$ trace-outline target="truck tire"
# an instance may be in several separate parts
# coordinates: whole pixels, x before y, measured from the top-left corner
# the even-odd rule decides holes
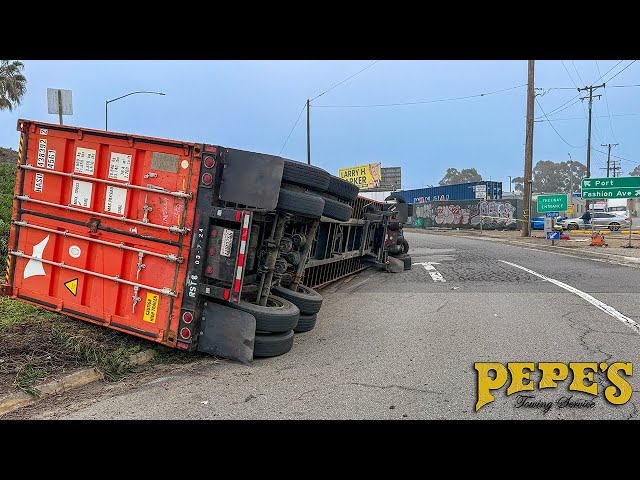
[[[230,306],[252,314],[256,320],[256,331],[269,332],[285,332],[293,329],[297,324],[300,312],[297,306],[287,300],[274,295],[269,296],[266,306],[257,305],[250,302],[255,300],[256,296],[254,295],[249,297],[250,301],[241,300],[236,304],[231,304]]]
[[[295,291],[280,285],[272,288],[271,291],[281,298],[288,300],[299,308],[301,314],[309,315],[317,313],[320,309],[322,304],[323,298],[318,292],[301,284],[298,287],[297,291]]]
[[[324,207],[322,215],[329,218],[341,221],[349,221],[353,212],[353,208],[349,205],[329,198],[324,197]]]
[[[293,330],[281,333],[268,333],[256,332],[254,344],[254,357],[273,357],[285,354],[292,349],[294,341],[294,334]]]
[[[295,161],[285,159],[282,180],[282,182],[304,186],[317,191],[322,192],[326,191],[329,185],[331,174],[321,168]]]
[[[317,313],[313,313],[315,314],[307,315],[301,314],[299,319],[298,324],[294,330],[295,333],[300,333],[307,332],[313,329],[315,326],[317,318]]]
[[[328,187],[326,190],[326,192],[337,197],[338,198],[344,200],[349,201],[353,200],[357,198],[359,193],[359,187],[351,183],[340,178],[335,176],[331,176]]]
[[[308,193],[284,189],[280,190],[276,211],[277,210],[311,218],[321,218],[324,208],[324,200],[322,197]]]
[[[406,239],[403,239],[401,244],[402,246],[402,253],[404,254],[408,254],[409,249],[409,245]]]

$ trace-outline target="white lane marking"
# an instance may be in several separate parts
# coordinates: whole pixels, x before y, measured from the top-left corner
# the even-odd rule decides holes
[[[507,264],[525,271],[531,274],[556,285],[568,291],[577,295],[598,308],[605,313],[619,320],[631,328],[637,333],[640,334],[640,325],[632,319],[617,311],[617,310],[592,296],[576,288],[554,279],[543,275],[527,268],[501,259],[500,262]]]
[[[433,265],[437,265],[441,263],[437,262],[420,262],[418,263],[413,263],[413,265],[422,265],[429,274],[434,282],[446,282],[442,275],[436,269]]]

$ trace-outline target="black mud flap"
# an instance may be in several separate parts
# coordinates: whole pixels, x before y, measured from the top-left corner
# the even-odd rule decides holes
[[[223,305],[210,302],[203,308],[202,334],[199,339],[197,350],[206,353],[239,361],[247,366],[253,359],[256,324],[255,317],[249,313]]]
[[[219,194],[221,200],[269,210],[275,209],[278,201],[284,166],[283,158],[271,155],[233,149],[229,148],[224,156],[224,169]]]

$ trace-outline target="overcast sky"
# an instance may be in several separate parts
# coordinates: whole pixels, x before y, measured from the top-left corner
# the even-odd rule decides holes
[[[507,192],[509,177],[522,176],[524,159],[527,61],[391,61],[248,61],[29,61],[24,61],[28,87],[22,104],[11,112],[0,110],[0,146],[17,149],[19,136],[15,128],[18,118],[58,123],[57,115],[47,114],[46,88],[72,89],[74,115],[64,117],[65,124],[96,129],[105,128],[105,101],[138,90],[165,92],[165,96],[137,94],[109,104],[109,130],[211,144],[279,155],[306,162],[306,112],[302,114],[285,146],[285,142],[308,97],[312,99],[361,70],[365,70],[311,102],[311,162],[337,175],[339,168],[380,161],[383,166],[402,166],[404,188],[415,188],[437,184],[448,167],[475,167],[485,179],[502,181]],[[637,123],[640,118],[640,87],[616,87],[640,84],[640,65],[629,60],[542,61],[536,61],[537,99],[552,123],[547,122],[538,103],[534,135],[534,160],[565,161],[571,159],[586,163],[587,103],[578,101],[576,88],[607,81],[607,87],[593,92],[604,96],[593,101],[592,147],[604,152],[603,143],[620,143],[611,149],[625,176],[640,160],[640,140]],[[605,175],[606,154],[592,152],[592,176]],[[504,92],[467,99],[378,107],[357,107],[353,106],[424,102],[500,91]]]

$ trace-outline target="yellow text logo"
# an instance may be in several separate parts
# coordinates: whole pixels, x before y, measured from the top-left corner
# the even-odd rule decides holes
[[[571,370],[571,382],[568,386],[569,390],[582,392],[596,396],[599,392],[598,383],[594,381],[594,372],[606,372],[606,377],[612,383],[604,389],[604,396],[609,403],[617,405],[623,405],[631,398],[632,388],[626,379],[621,376],[621,372],[628,377],[632,376],[633,368],[631,363],[616,362],[609,365],[605,362],[598,363],[594,362],[583,363],[577,362],[572,362],[568,364],[556,362],[540,362],[536,365],[532,362],[510,362],[505,365],[498,363],[477,363],[473,364],[478,375],[477,382],[477,402],[475,408],[476,412],[485,405],[494,401],[495,397],[491,392],[508,385],[506,393],[508,396],[518,392],[540,389],[558,388],[558,382],[567,382]],[[530,376],[537,369],[540,373],[540,379],[537,386]]]

